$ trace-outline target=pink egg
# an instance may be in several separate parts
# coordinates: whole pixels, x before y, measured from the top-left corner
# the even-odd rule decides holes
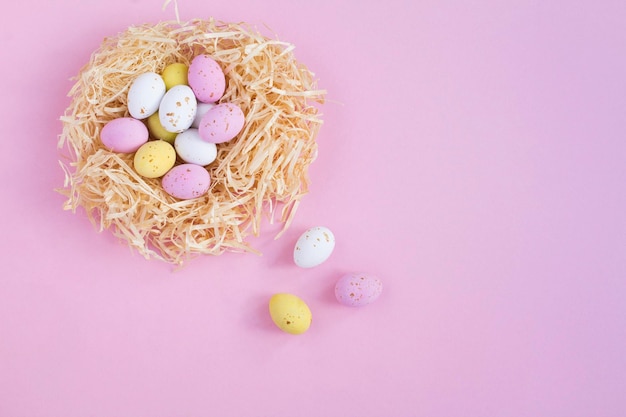
[[[162,187],[168,194],[176,198],[185,200],[200,197],[208,191],[211,183],[211,178],[209,172],[201,166],[193,164],[181,164],[171,169],[162,179]]]
[[[207,112],[201,120],[198,128],[200,137],[205,141],[218,144],[229,141],[239,134],[244,127],[245,117],[242,111],[237,105],[230,103],[223,103],[215,106],[207,111]]]
[[[206,103],[212,103],[218,101],[224,93],[226,85],[225,76],[219,64],[208,55],[198,55],[192,61],[188,70],[188,84],[192,89],[198,101]]]
[[[110,121],[103,127],[100,133],[100,138],[105,147],[112,151],[122,153],[131,153],[136,151],[140,147],[148,141],[149,135],[147,127],[141,121],[128,117],[122,117]]]
[[[335,295],[338,301],[344,305],[354,307],[363,306],[372,303],[379,297],[382,292],[383,286],[381,280],[371,274],[363,273],[350,273],[340,278],[335,287]]]

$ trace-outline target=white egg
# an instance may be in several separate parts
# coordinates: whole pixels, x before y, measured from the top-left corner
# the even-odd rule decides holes
[[[208,165],[216,159],[217,153],[217,148],[215,144],[202,140],[199,135],[198,129],[192,128],[178,134],[175,140],[174,146],[179,157],[188,163],[204,166]]]
[[[333,252],[335,245],[335,238],[333,234],[328,228],[319,226],[309,229],[300,236],[296,243],[294,250],[294,261],[298,267],[309,268],[319,265],[327,260]]]
[[[158,110],[161,101],[166,91],[165,84],[161,76],[153,72],[148,72],[140,75],[133,81],[129,90],[127,98],[127,104],[130,115],[134,118],[140,120],[147,118]]]
[[[215,103],[208,103],[198,102],[196,116],[192,125],[193,128],[198,128],[200,124],[200,122],[203,117],[209,110],[215,106]]]
[[[197,109],[197,101],[191,88],[186,85],[176,85],[166,92],[161,101],[159,108],[159,119],[164,129],[170,132],[177,133],[183,132],[191,126],[195,118]]]

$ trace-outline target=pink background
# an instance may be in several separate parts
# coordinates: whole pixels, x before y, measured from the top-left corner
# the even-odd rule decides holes
[[[253,242],[265,255],[229,255],[199,258],[177,273],[168,264],[145,260],[107,233],[96,233],[84,215],[62,211],[63,198],[52,190],[63,182],[56,146],[70,80],[104,38],[135,24],[174,18],[173,6],[162,12],[160,0],[52,1],[18,0],[0,16],[2,148],[0,152],[2,265],[0,284],[0,417],[145,416],[373,417],[378,416],[626,416],[626,189],[626,1],[577,1],[401,1],[180,1],[182,20],[198,17],[265,25],[296,46],[296,57],[316,72],[321,87],[329,91],[319,143],[319,158],[311,168],[312,186],[289,233],[274,242],[275,226]],[[283,291],[296,293],[309,303],[315,319],[308,333],[293,337],[275,329],[266,311],[269,295]],[[356,270],[378,274],[387,287],[379,301],[360,310],[343,307],[335,301],[331,289],[341,273]],[[330,261],[312,270],[299,270],[290,261],[294,241],[305,228],[322,224],[334,230],[338,244]]]

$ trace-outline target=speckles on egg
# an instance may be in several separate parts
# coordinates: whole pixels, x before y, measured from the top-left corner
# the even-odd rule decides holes
[[[231,103],[221,103],[209,109],[202,118],[199,124],[199,133],[201,138],[205,141],[218,144],[226,142],[232,139],[240,133],[243,128],[245,121],[245,117],[242,110],[236,105]]]
[[[166,174],[174,165],[176,161],[176,153],[173,146],[168,142],[161,140],[147,142],[136,151],[134,158],[134,167],[138,174],[147,178],[157,178]]]
[[[211,103],[216,102],[223,96],[226,86],[225,76],[219,64],[214,59],[207,55],[198,55],[192,61],[189,67],[188,74],[188,82],[198,100],[205,103]]]
[[[166,91],[166,87],[164,82],[160,75],[152,72],[148,72],[138,76],[132,83],[128,93],[127,99],[128,111],[133,118],[140,120],[147,118],[153,114],[159,109],[159,105]]]
[[[382,281],[376,276],[366,273],[350,273],[341,277],[336,284],[335,289],[335,296],[340,303],[347,306],[356,307],[363,306],[371,303],[378,299],[382,292],[383,288]]]
[[[163,97],[158,110],[159,114],[159,119],[163,128],[169,132],[181,133],[190,127],[195,119],[197,108],[197,101],[190,87],[185,85],[174,85]]]
[[[311,311],[306,303],[300,298],[292,294],[284,293],[280,293],[272,296],[269,302],[269,313],[275,325],[285,332],[292,334],[302,334],[308,330],[312,321],[312,316]]]
[[[294,250],[294,261],[299,267],[306,268],[310,268],[319,265],[327,260],[333,252],[335,245],[335,238],[333,233],[328,228],[321,226],[317,226],[309,229],[302,234],[297,241]]]
[[[179,199],[191,199],[199,197],[205,194],[211,186],[211,178],[209,172],[204,168],[198,165],[192,164],[181,164],[171,169],[162,179],[162,188],[170,195]]]

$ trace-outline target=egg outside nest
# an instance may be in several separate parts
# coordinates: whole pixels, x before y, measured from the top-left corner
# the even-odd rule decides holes
[[[295,295],[287,293],[279,293],[272,296],[269,301],[269,312],[273,321],[278,328],[287,333],[297,335],[304,333],[309,329],[312,321],[312,313],[306,302],[299,297]]]

